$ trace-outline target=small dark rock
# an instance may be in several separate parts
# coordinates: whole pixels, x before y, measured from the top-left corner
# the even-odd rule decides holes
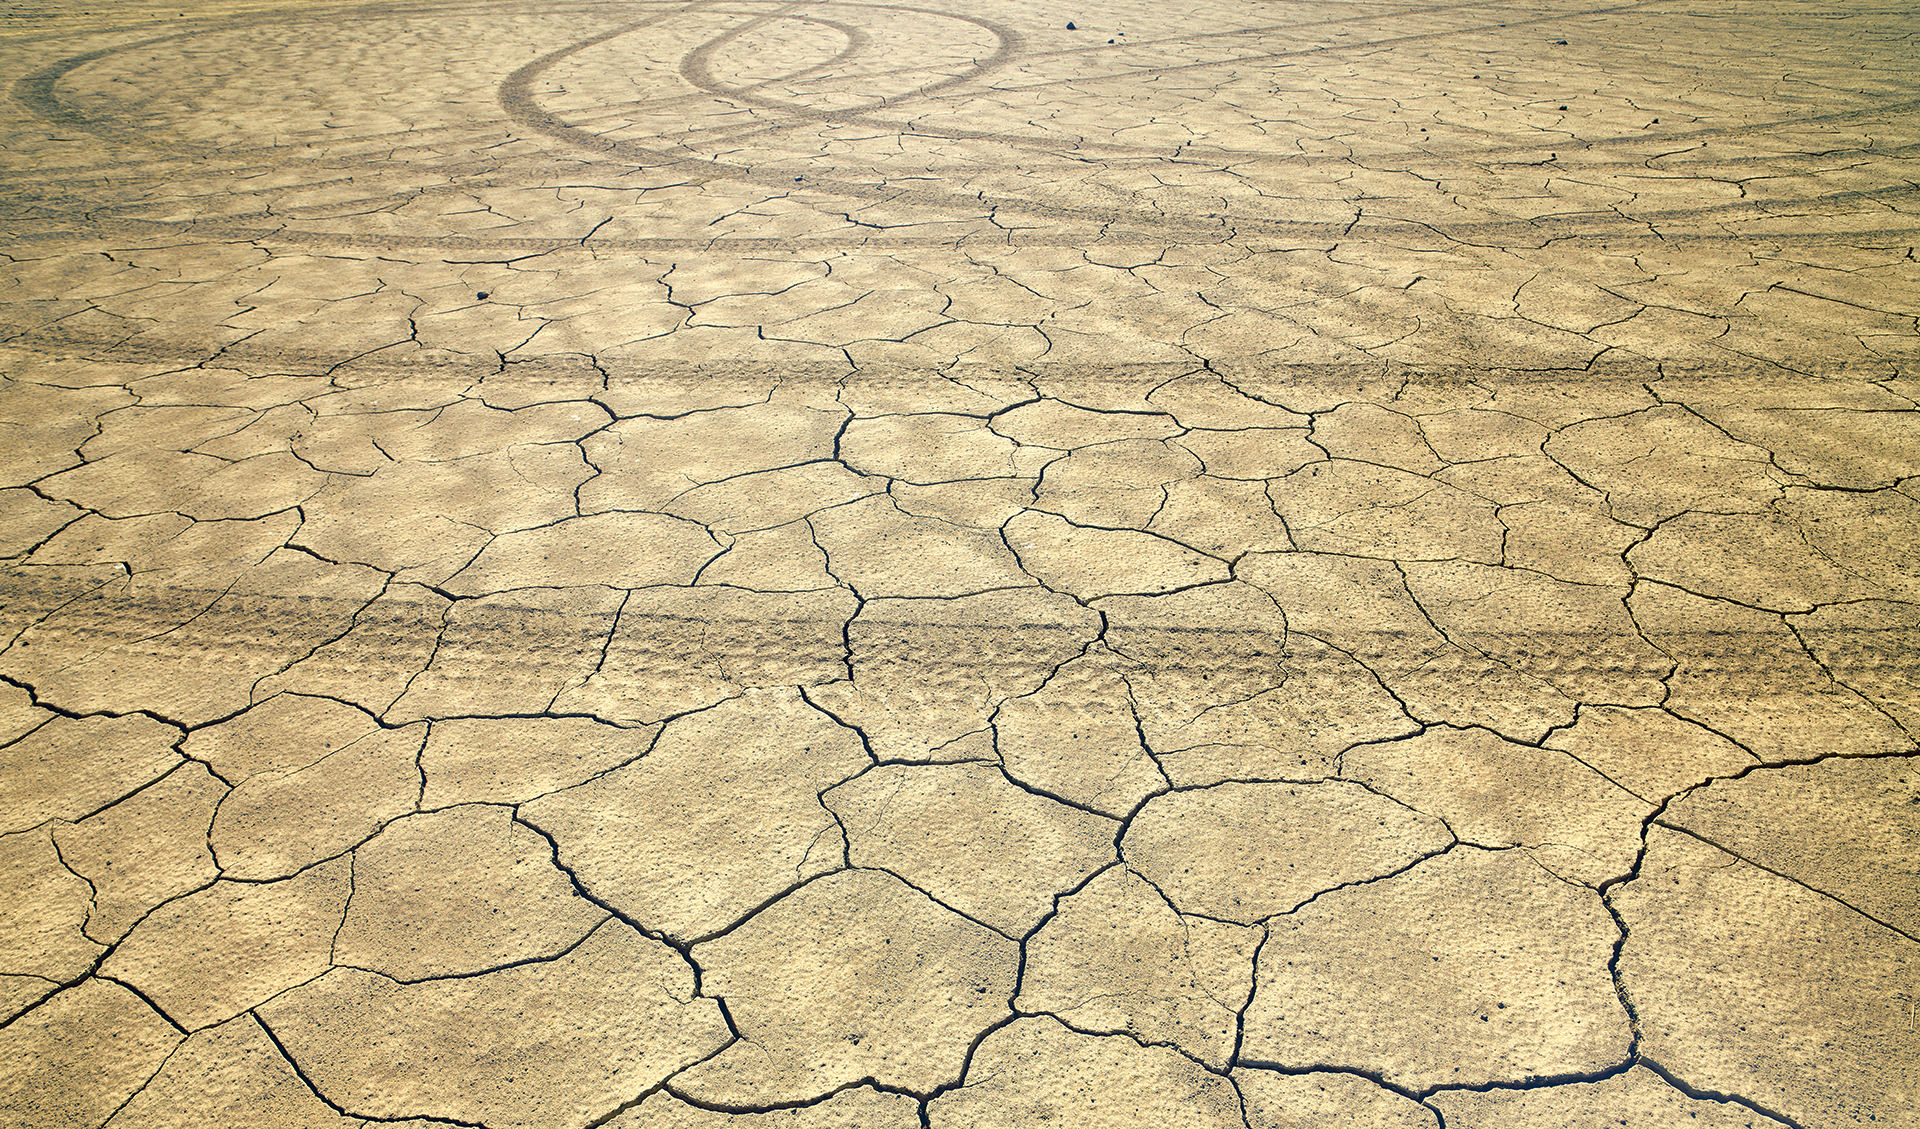
[[[1107,41],[1110,45],[1115,43],[1116,41],[1114,39],[1110,39]]]
[[[489,292],[483,291],[478,291],[475,296],[477,300],[484,300],[488,299],[490,295]]]
[[[1554,41],[1554,45],[1567,45],[1568,41],[1564,39],[1559,40]]]
[[[1079,30],[1073,21],[1068,21],[1066,25],[1066,30]]]
[[[1566,105],[1561,105],[1557,108],[1561,111],[1566,111],[1570,108]]]

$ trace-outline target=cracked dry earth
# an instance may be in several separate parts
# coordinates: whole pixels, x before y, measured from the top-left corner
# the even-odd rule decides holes
[[[0,1125],[714,1129],[1920,1126],[1920,331],[1917,13],[1890,1],[1546,0],[1537,3],[744,0],[47,3],[0,13],[0,372]]]

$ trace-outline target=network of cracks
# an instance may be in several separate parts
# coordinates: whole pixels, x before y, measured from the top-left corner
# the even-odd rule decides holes
[[[166,1123],[218,1092],[232,1107],[477,1124],[698,1123],[699,1112],[805,1108],[823,1124],[978,1124],[1075,1107],[1213,1125],[1312,1115],[1520,1124],[1606,1101],[1742,1124],[1832,1124],[1907,1086],[1908,1015],[1883,997],[1913,975],[1914,716],[1915,562],[1880,539],[1920,507],[1879,428],[1912,426],[1911,407],[1875,383],[1789,388],[1791,408],[1756,407],[1757,388],[1625,385],[1570,397],[1562,380],[1389,387],[1375,396],[1239,385],[1207,372],[672,381],[484,376],[468,386],[272,378],[196,366],[110,388],[20,387],[19,426],[86,460],[54,474],[15,459],[8,509],[8,867],[16,874],[9,1041],[115,1070],[65,1094],[122,1124]],[[1815,1054],[1872,1087],[1808,1084]]]
[[[452,1125],[568,1129],[1176,1127],[1895,1126],[1920,1124],[1920,749],[1920,401],[1910,13],[1869,7],[1412,4],[602,3],[37,8],[1,24],[0,218],[0,797],[0,1123],[40,1127]]]

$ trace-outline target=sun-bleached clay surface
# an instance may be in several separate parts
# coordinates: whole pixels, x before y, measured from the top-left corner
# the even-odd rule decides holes
[[[1545,3],[742,0],[42,1],[0,16],[0,1128],[963,1129],[1920,1128],[1920,193],[1920,15],[1901,3]]]

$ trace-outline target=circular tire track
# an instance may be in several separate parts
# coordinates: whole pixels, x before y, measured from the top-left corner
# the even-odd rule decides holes
[[[692,181],[736,182],[791,191],[794,170],[753,167],[600,134],[547,113],[532,88],[542,75],[586,50],[696,12],[760,13],[702,42],[681,58],[680,77],[706,93],[770,110],[780,119],[726,130],[734,138],[822,123],[868,125],[926,138],[1016,146],[1058,158],[1069,144],[1075,152],[1148,160],[1163,156],[1137,147],[989,131],[945,130],[887,120],[881,112],[912,102],[955,97],[1026,54],[1026,42],[1017,32],[988,20],[909,5],[834,0],[830,8],[895,12],[972,24],[994,35],[995,51],[964,71],[856,109],[821,110],[755,92],[768,84],[826,74],[870,45],[860,25],[787,4],[752,4],[750,0],[697,0],[665,7],[543,54],[511,72],[497,87],[498,100],[512,124],[606,160],[683,172]],[[1624,214],[1596,211],[1517,219],[1369,221],[1357,230],[1352,224],[1282,220],[1230,212],[1180,215],[1149,208],[1099,207],[1013,195],[1005,198],[842,176],[809,175],[807,191],[843,199],[885,202],[970,219],[990,210],[1081,223],[1150,240],[1216,241],[1251,238],[1330,239],[1354,233],[1433,235],[1456,241],[1603,239],[1611,241],[1774,242],[1890,237],[1892,231],[1662,236],[1662,225],[1758,219],[1846,204],[1889,205],[1915,192],[1911,184]],[[379,236],[287,226],[303,209],[284,205],[192,223],[109,215],[144,208],[142,203],[60,209],[35,202],[13,212],[29,225],[52,220],[33,239],[63,238],[61,211],[87,231],[147,234],[181,230],[311,246],[543,250],[567,245],[571,238]],[[334,22],[345,10],[364,18],[430,17],[458,6],[407,4],[303,14],[265,13],[209,23],[188,30],[68,56],[28,73],[13,85],[16,102],[62,129],[84,130],[116,145],[168,148],[167,163],[177,163],[182,145],[116,126],[61,102],[56,86],[66,74],[115,54],[189,39],[210,31]],[[790,18],[832,28],[847,40],[833,57],[744,87],[719,81],[710,67],[714,55],[750,32]],[[1885,105],[1664,134],[1563,140],[1573,154],[1618,144],[1687,143],[1781,129],[1839,125],[1899,115],[1920,106],[1920,98]],[[1489,31],[1490,24],[1062,81],[1084,82],[1358,49],[1374,50]],[[443,184],[359,198],[349,205],[370,208],[429,195],[474,191],[505,179],[515,163],[477,157],[470,172],[439,166]],[[218,162],[281,157],[331,171],[378,169],[383,162],[292,155],[282,146],[198,149]],[[1523,24],[1597,17],[1667,6],[1671,0],[1643,1],[1518,21]],[[599,246],[636,251],[712,246],[709,239],[605,240]],[[954,240],[863,232],[861,246],[951,245]],[[515,4],[509,12],[604,12],[630,4]],[[1196,147],[1192,156],[1227,164],[1271,154]],[[1553,141],[1530,146],[1485,146],[1457,152],[1484,161],[1501,153],[1536,152]],[[1659,166],[1670,173],[1692,165],[1725,167],[1731,160],[1672,155]],[[101,187],[121,187],[125,179],[98,173],[139,166],[131,162],[94,166]],[[1452,159],[1443,146],[1411,153],[1422,163]],[[779,244],[844,246],[849,240],[836,235]],[[63,193],[46,193],[46,204],[68,197],[78,181],[62,178]],[[1789,156],[1730,158],[1762,165],[1796,158]],[[1464,10],[1475,5],[1436,5],[1414,13]],[[1574,177],[1584,170],[1575,162],[1555,172]],[[1259,32],[1246,29],[1199,34],[1233,36]],[[384,166],[402,170],[417,166],[399,160]],[[1912,145],[1871,153],[1891,157]]]

